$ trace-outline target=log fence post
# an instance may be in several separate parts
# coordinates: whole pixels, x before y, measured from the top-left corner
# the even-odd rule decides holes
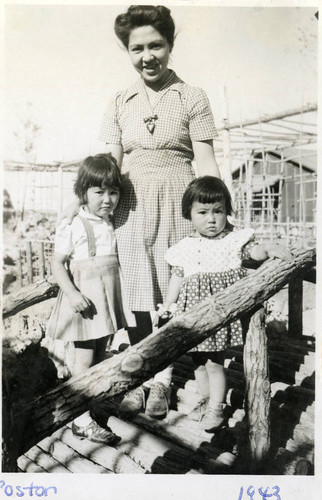
[[[249,440],[248,444],[250,453],[250,473],[260,473],[263,469],[270,450],[270,387],[267,344],[267,338],[265,328],[265,318],[264,309],[260,308],[251,318],[244,348],[244,366],[246,397],[246,414],[249,430]]]
[[[45,256],[44,249],[44,243],[42,242],[40,242],[39,247],[39,262],[40,260],[39,267],[39,276],[44,279],[46,276]]]
[[[26,252],[27,270],[27,274],[29,283],[32,284],[33,282],[33,271],[32,252],[32,246],[31,241],[27,241],[26,244]]]
[[[301,337],[303,332],[303,279],[300,277],[290,278],[288,289],[288,310],[289,308],[288,317],[288,327],[289,335],[293,337]]]

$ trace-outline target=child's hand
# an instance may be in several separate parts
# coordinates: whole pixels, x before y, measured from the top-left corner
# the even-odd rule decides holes
[[[57,221],[57,225],[59,225],[65,218],[67,224],[71,224],[74,218],[78,213],[80,208],[80,204],[79,200],[75,200],[69,205],[65,208],[63,210],[58,216]]]
[[[269,243],[266,247],[267,254],[269,258],[276,257],[282,259],[286,261],[292,261],[293,257],[291,253],[288,248],[282,245],[270,244]]]
[[[88,317],[93,316],[93,305],[91,301],[86,296],[79,292],[80,291],[75,290],[75,292],[72,292],[68,297],[70,306],[75,313],[81,313],[84,317]]]
[[[168,308],[166,307],[162,304],[158,304],[157,306],[158,308],[155,313],[155,314],[152,324],[153,322],[153,327],[157,329],[159,321],[160,318],[165,319],[169,319],[173,317],[174,313],[176,310],[176,304],[171,304]]]

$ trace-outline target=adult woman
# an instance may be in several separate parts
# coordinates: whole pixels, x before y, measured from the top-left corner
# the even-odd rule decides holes
[[[208,174],[219,176],[212,145],[212,140],[216,133],[208,100],[203,90],[186,85],[167,65],[173,47],[174,24],[168,8],[161,6],[131,6],[126,13],[118,16],[115,22],[115,32],[128,51],[132,64],[141,77],[136,83],[112,99],[104,118],[100,138],[104,140],[109,150],[121,166],[123,153],[127,153],[128,180],[125,184],[124,201],[115,212],[115,220],[121,264],[128,289],[130,305],[133,311],[151,311],[160,302],[168,284],[169,271],[164,259],[165,250],[189,231],[189,224],[185,223],[181,215],[181,200],[185,187],[195,177],[190,161],[195,158],[200,176]]]
[[[204,90],[186,85],[167,65],[173,47],[175,26],[169,9],[163,6],[134,5],[115,19],[115,32],[127,50],[132,64],[140,76],[140,80],[124,91],[118,93],[110,102],[104,117],[100,137],[121,166],[124,152],[127,158],[126,165],[128,170],[122,200],[115,214],[115,225],[120,263],[128,292],[130,306],[136,317],[137,329],[129,332],[131,344],[136,343],[152,331],[150,313],[163,298],[166,292],[170,276],[169,268],[164,258],[166,250],[190,232],[190,224],[181,217],[181,201],[184,190],[195,176],[191,161],[196,160],[199,175],[220,176],[214,154],[212,141],[216,134],[214,123],[208,100]]]

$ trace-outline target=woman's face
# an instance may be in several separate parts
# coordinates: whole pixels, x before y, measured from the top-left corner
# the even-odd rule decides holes
[[[169,74],[168,65],[169,56],[171,51],[170,46],[166,38],[161,35],[155,28],[150,25],[134,28],[130,33],[129,40],[128,50],[131,62],[136,70],[143,78],[146,84],[152,86],[156,83],[162,85]]]

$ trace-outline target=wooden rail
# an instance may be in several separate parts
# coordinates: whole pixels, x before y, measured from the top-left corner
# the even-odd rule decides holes
[[[124,352],[89,369],[84,373],[74,377],[33,401],[3,410],[11,413],[9,418],[4,418],[8,426],[4,440],[4,463],[11,463],[24,451],[44,437],[49,435],[83,412],[93,398],[111,398],[130,388],[136,387],[205,339],[213,333],[241,315],[248,313],[252,315],[260,308],[262,303],[276,293],[287,284],[290,279],[301,278],[315,265],[315,248],[306,249],[300,246],[292,249],[293,260],[288,262],[277,259],[269,259],[261,267],[227,289],[208,298],[180,316],[175,318],[135,346],[130,347]],[[251,439],[250,444],[252,456],[257,464],[264,459],[269,449],[269,419],[264,425],[262,417],[260,420],[261,430],[258,429],[258,408],[266,408],[263,415],[267,415],[269,388],[267,369],[267,352],[261,318],[256,315],[251,323],[250,346],[251,358],[259,361],[246,369],[246,385],[248,389],[248,415]],[[21,299],[17,309],[15,301],[11,297],[11,305],[5,304],[5,309],[7,316],[31,303]],[[266,429],[263,440],[263,425]],[[31,301],[35,303],[35,293]]]

